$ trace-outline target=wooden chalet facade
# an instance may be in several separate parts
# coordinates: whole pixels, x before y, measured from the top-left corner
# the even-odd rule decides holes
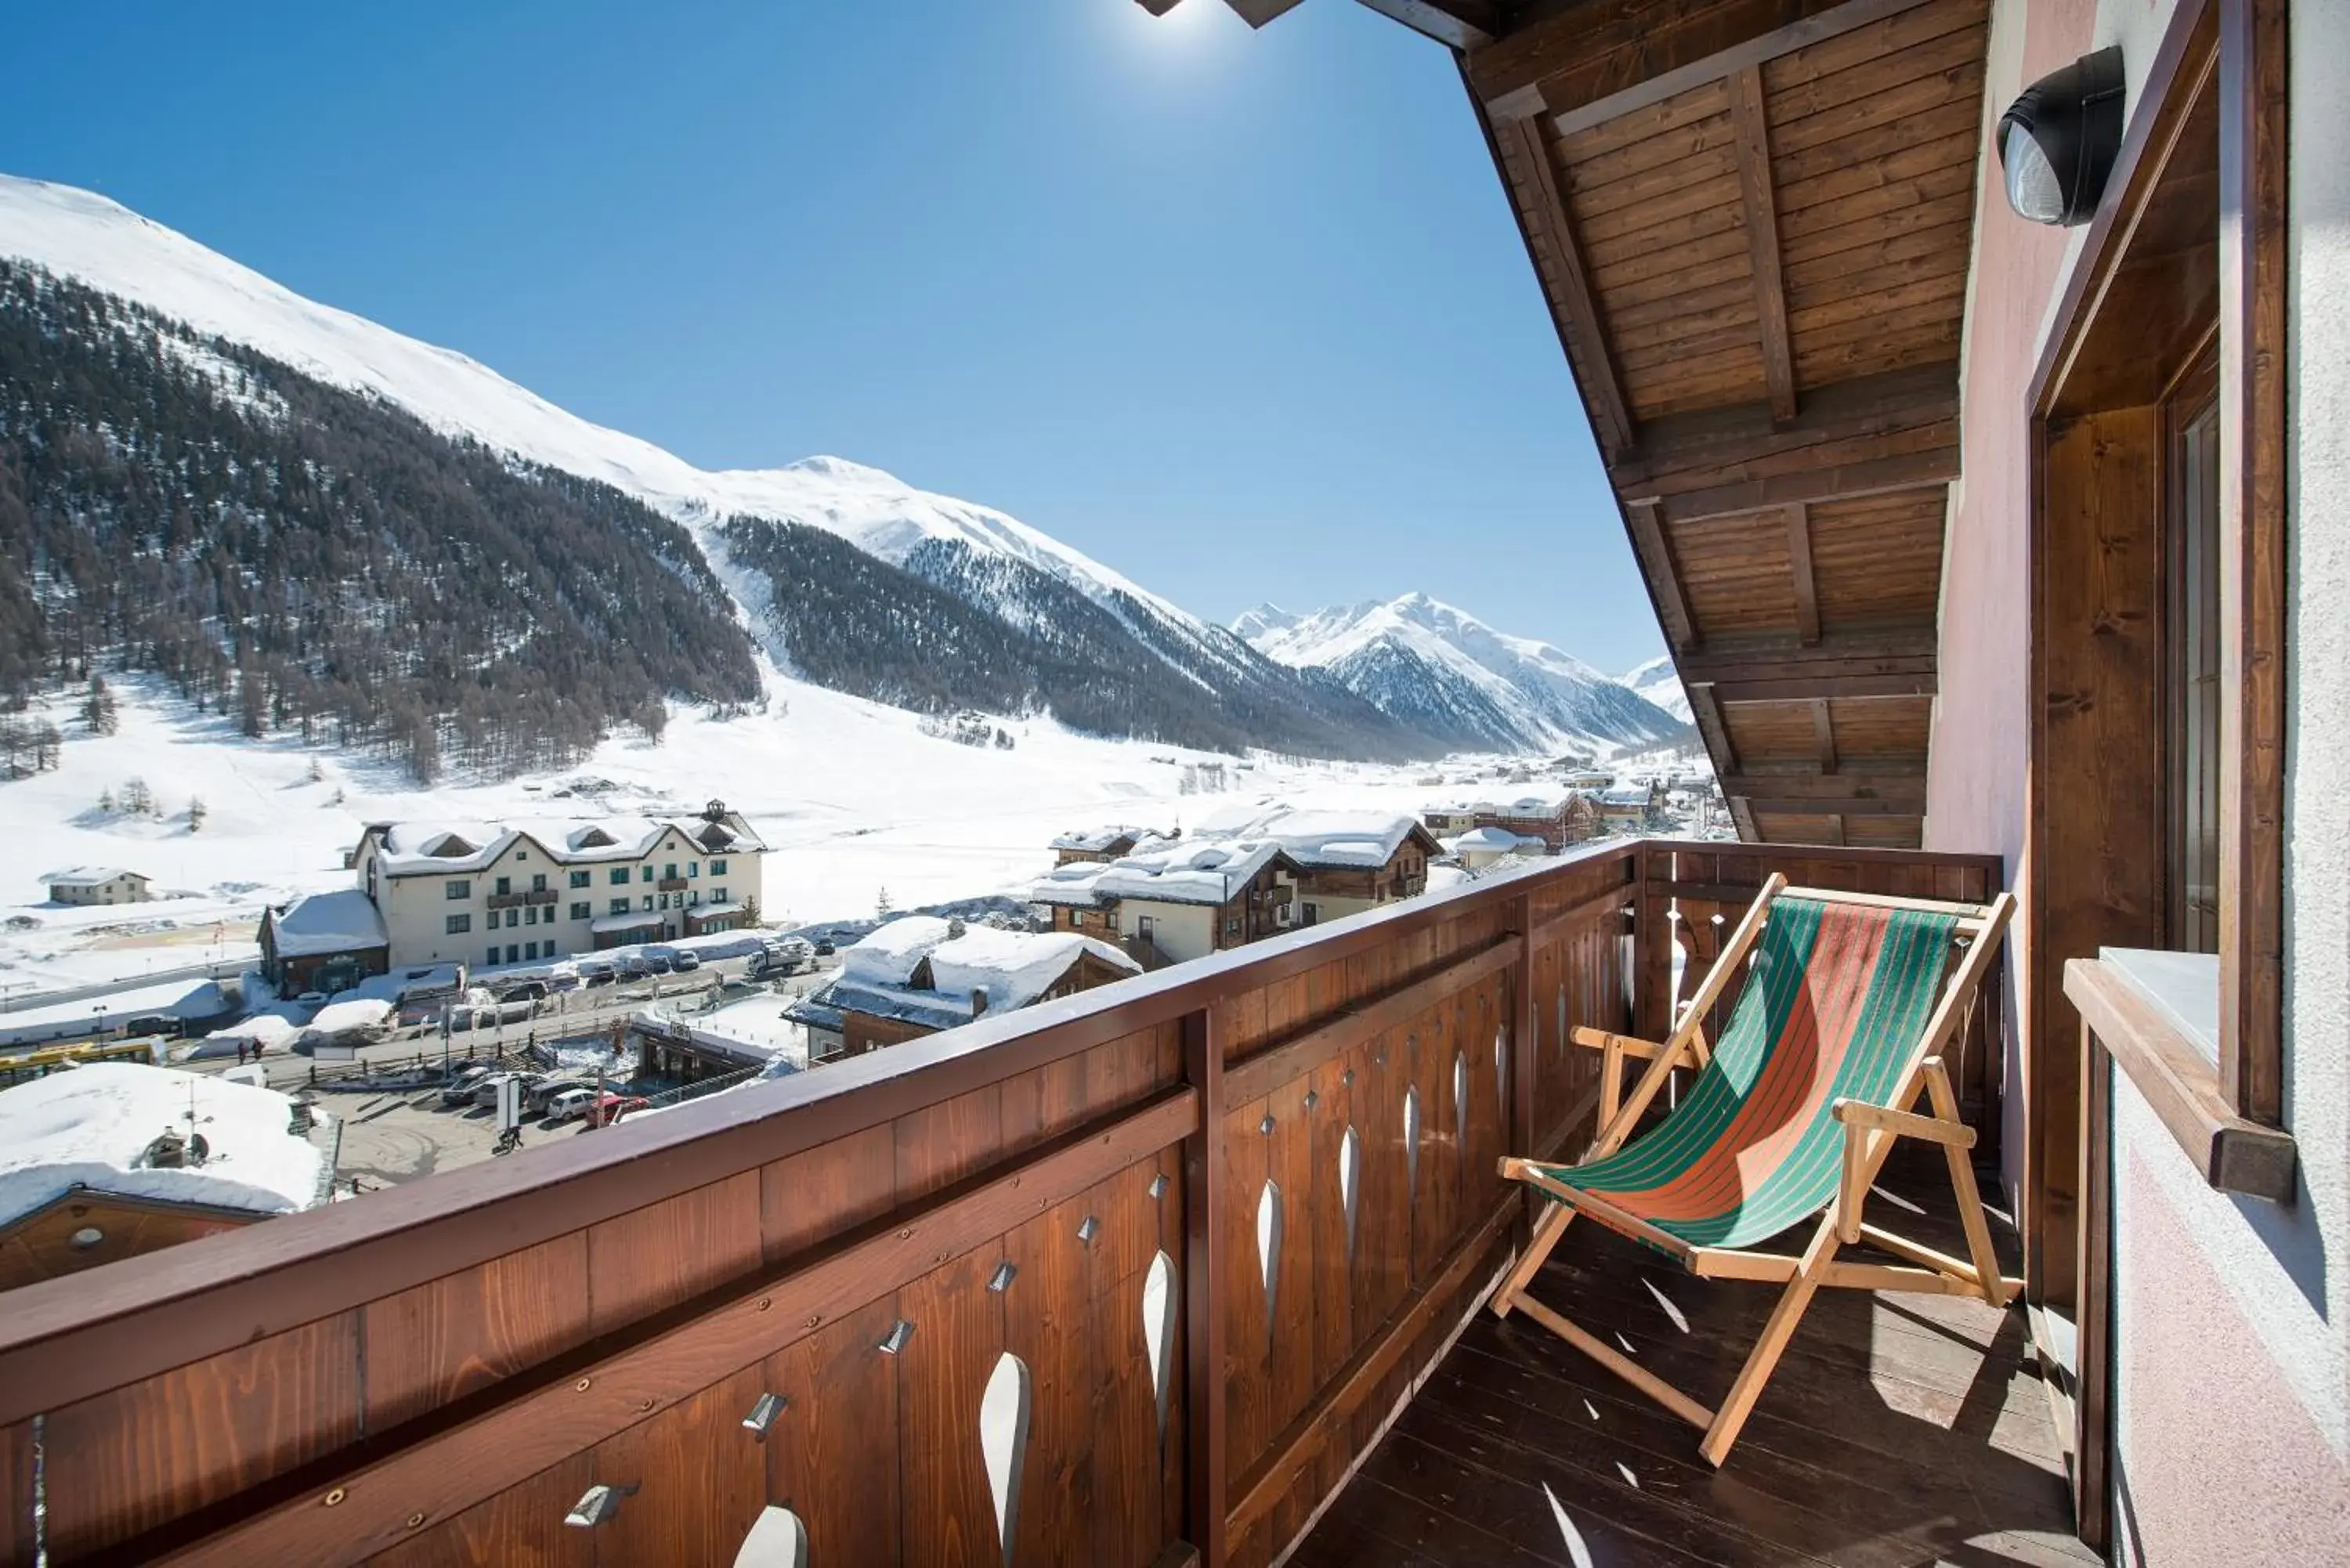
[[[2267,0],[1363,0],[1428,36],[1430,75],[1463,82],[1551,312],[1609,477],[1742,842],[1618,838],[1228,952],[1222,893],[1200,961],[386,1191],[10,1293],[0,1318],[0,1564],[730,1563],[755,1529],[782,1563],[1337,1568],[1341,1564],[2312,1564],[2350,1559],[2350,146],[2339,133],[2350,6]],[[1805,887],[2022,908],[2002,964],[1941,1056],[1986,1183],[2018,1303],[1846,1290],[1812,1314],[1723,1469],[1699,1457],[1701,1401],[1734,1398],[1752,1301],[1582,1225],[1542,1272],[1606,1354],[1693,1391],[1661,1415],[1568,1344],[1479,1310],[1540,1217],[1498,1174],[1503,1156],[1575,1157],[1611,1088],[1577,1030],[1662,1040],[1771,877]],[[2105,47],[2122,50],[2126,132],[2092,221],[2066,234],[2008,209],[1994,127],[2028,83]],[[1925,1190],[1888,1163],[1884,1201]],[[1266,24],[1286,0],[1228,0]]]
[[[1492,798],[1430,807],[1422,814],[1423,822],[1432,833],[1447,836],[1482,828],[1496,828],[1523,837],[1539,838],[1552,854],[1597,836],[1604,829],[1595,794],[1582,789],[1565,788],[1535,792],[1507,798]]]

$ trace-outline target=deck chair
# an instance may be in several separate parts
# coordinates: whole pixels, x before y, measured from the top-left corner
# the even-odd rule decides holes
[[[1501,1171],[1549,1200],[1525,1253],[1504,1277],[1490,1303],[1498,1316],[1521,1311],[1703,1431],[1702,1456],[1721,1465],[1815,1293],[1824,1286],[1972,1295],[2003,1307],[2022,1285],[2000,1274],[1968,1154],[1974,1141],[1939,1055],[1964,1023],[2015,904],[2008,894],[1985,906],[1791,888],[1775,874],[1764,885],[1668,1040],[1659,1044],[1591,1029],[1575,1030],[1575,1044],[1603,1053],[1597,1137],[1579,1165],[1504,1158]],[[1697,1277],[1783,1283],[1783,1293],[1721,1407],[1712,1411],[1525,1293],[1569,1224],[1582,1215],[1675,1260]],[[1863,1199],[1898,1137],[1921,1138],[1944,1149],[1969,1249],[1962,1261],[1863,1221]],[[1627,1142],[1676,1068],[1698,1069],[1685,1097],[1641,1137]],[[1702,1023],[1752,953],[1752,966],[1728,1024],[1709,1051]],[[1754,1247],[1817,1216],[1800,1255]],[[1865,1242],[1904,1264],[1838,1260],[1841,1248]],[[1648,1063],[1629,1097],[1617,1103],[1627,1059]],[[1911,1110],[1922,1092],[1929,1112]]]

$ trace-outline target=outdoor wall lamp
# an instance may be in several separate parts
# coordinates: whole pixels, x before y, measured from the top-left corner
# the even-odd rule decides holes
[[[2019,216],[2034,223],[2074,227],[2093,217],[2123,140],[2125,83],[2121,49],[2112,47],[2084,56],[2028,87],[2001,117],[1997,139],[2009,204]]]

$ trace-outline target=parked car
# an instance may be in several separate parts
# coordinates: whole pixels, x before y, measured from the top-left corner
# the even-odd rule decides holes
[[[835,944],[830,940],[819,939],[813,943],[813,953],[816,956],[833,956],[836,951]]]
[[[697,953],[690,950],[681,950],[671,955],[671,962],[674,971],[681,973],[693,971],[702,967],[702,960]]]
[[[584,1114],[589,1127],[599,1127],[613,1125],[628,1114],[648,1108],[650,1103],[645,1097],[608,1092],[602,1098],[588,1106]]]
[[[580,989],[583,982],[579,974],[572,971],[560,971],[550,976],[546,983],[550,993],[570,992]]]
[[[507,982],[497,989],[495,994],[500,1002],[543,1000],[549,994],[547,981],[543,979],[535,978]]]
[[[497,1105],[501,1085],[507,1080],[517,1080],[522,1084],[525,1097],[531,1085],[536,1081],[536,1075],[508,1072],[491,1073],[480,1080],[475,1086],[474,1100],[477,1105],[487,1107],[494,1107]]]
[[[550,1075],[530,1085],[525,1096],[525,1111],[547,1111],[557,1098],[573,1092],[593,1093],[593,1085],[576,1078]]]
[[[666,953],[654,952],[647,954],[644,960],[648,971],[651,974],[658,975],[671,972],[673,966],[671,956]]]
[[[488,1065],[475,1065],[463,1068],[449,1083],[443,1090],[442,1100],[445,1106],[457,1106],[473,1103],[475,1092],[490,1072]]]
[[[294,1001],[296,1005],[310,1009],[314,1012],[328,1005],[329,998],[327,992],[316,991],[309,991],[299,994]]]
[[[580,962],[577,967],[578,979],[583,985],[590,988],[611,983],[618,976],[618,968],[611,961],[591,960]]]
[[[650,961],[644,955],[631,955],[621,961],[620,972],[632,979],[647,977],[653,972]]]
[[[585,1116],[597,1098],[597,1092],[591,1085],[564,1089],[547,1102],[543,1118],[544,1125],[557,1125]]]

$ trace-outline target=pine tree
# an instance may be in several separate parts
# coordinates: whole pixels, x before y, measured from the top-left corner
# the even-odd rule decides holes
[[[187,809],[188,828],[192,835],[200,830],[208,814],[206,806],[201,796],[192,796]]]
[[[119,713],[117,701],[102,676],[93,673],[89,678],[87,695],[82,707],[82,716],[91,733],[99,735],[110,735],[118,732]]]

